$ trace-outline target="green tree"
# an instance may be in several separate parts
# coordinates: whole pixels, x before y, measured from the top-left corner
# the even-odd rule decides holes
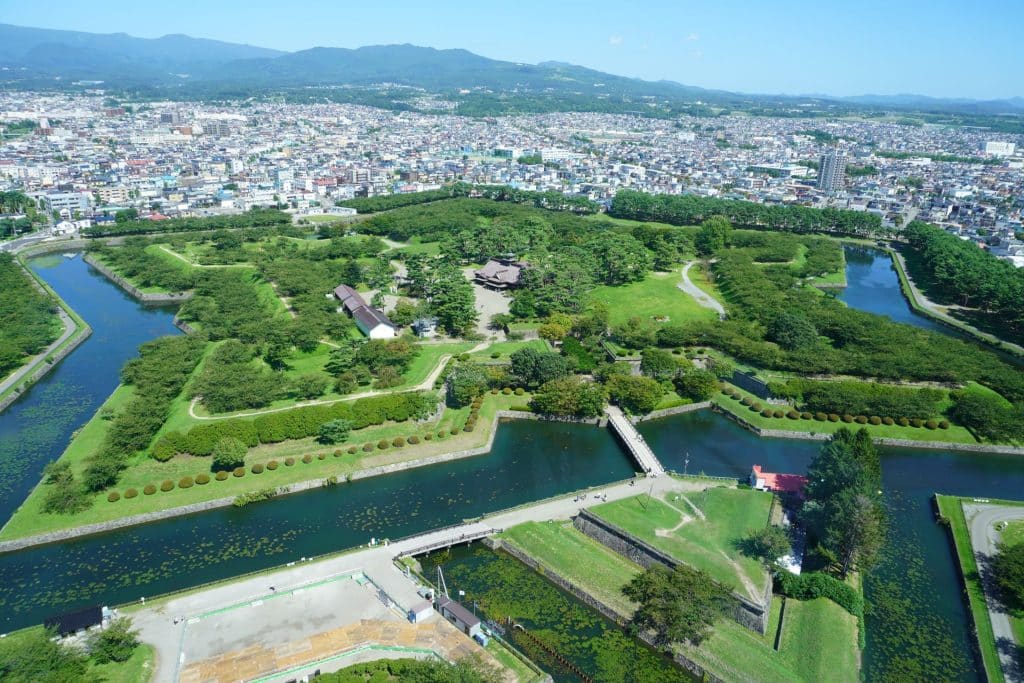
[[[784,349],[791,350],[799,349],[811,346],[817,343],[818,337],[818,332],[814,325],[803,315],[793,312],[781,312],[770,320],[768,326],[768,338],[775,342]]]
[[[1013,545],[1001,544],[992,560],[992,573],[995,580],[1009,604],[1019,609],[1024,608],[1024,543],[1018,543]]]
[[[661,384],[652,378],[639,376],[625,375],[615,375],[608,380],[607,387],[611,398],[626,411],[635,415],[645,414],[655,409],[665,392]]]
[[[469,405],[478,396],[482,395],[489,388],[489,380],[486,370],[478,364],[464,363],[458,366],[448,380],[449,396],[453,404],[457,407]]]
[[[238,439],[233,437],[222,437],[215,445],[211,454],[214,468],[220,470],[231,470],[244,464],[244,459],[248,449],[244,443]]]
[[[0,640],[0,678],[7,683],[75,683],[89,680],[87,676],[88,666],[86,655],[79,649],[69,647],[54,638],[56,634],[41,628]]]
[[[671,380],[679,373],[680,367],[675,357],[667,351],[653,347],[643,349],[640,368],[643,375],[658,380]]]
[[[530,404],[531,411],[546,415],[585,417],[594,417],[601,414],[607,402],[607,395],[603,386],[597,383],[585,381],[578,376],[570,375],[543,383],[533,394]]]
[[[306,373],[294,379],[293,384],[294,390],[298,397],[305,399],[314,399],[323,395],[327,388],[330,382],[328,378],[320,373]]]
[[[791,543],[786,530],[781,527],[773,525],[769,525],[752,533],[740,543],[741,551],[746,555],[760,560],[767,566],[771,566],[780,558],[788,554],[791,550]]]
[[[540,351],[531,347],[526,347],[513,352],[510,357],[512,373],[526,384],[531,386],[535,386],[570,374],[571,370],[568,360],[564,357],[557,353]]]
[[[345,419],[335,419],[322,424],[319,429],[317,439],[319,443],[329,445],[344,442],[348,437],[353,427],[353,423]]]
[[[716,621],[724,617],[733,604],[733,600],[728,590],[716,582],[707,573],[681,564],[671,571],[657,563],[622,587],[624,595],[639,604],[632,618],[632,626],[637,631],[654,630],[655,640],[661,646],[685,642],[698,645],[708,636]]]
[[[132,629],[132,621],[127,617],[120,617],[112,620],[103,630],[91,634],[87,644],[87,649],[94,661],[101,665],[110,662],[124,662],[129,659],[139,644],[138,631]]]
[[[708,401],[719,388],[719,379],[712,371],[693,367],[675,377],[674,383],[677,393],[686,398],[690,398],[696,401]]]
[[[713,254],[729,245],[731,237],[732,225],[726,217],[719,215],[708,217],[703,221],[696,235],[694,245],[699,255],[707,257]]]

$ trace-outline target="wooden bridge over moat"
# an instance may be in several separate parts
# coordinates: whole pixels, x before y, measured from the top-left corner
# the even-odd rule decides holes
[[[643,437],[618,407],[609,405],[605,410],[608,417],[608,427],[616,433],[627,449],[648,476],[655,477],[666,474],[664,468]]]

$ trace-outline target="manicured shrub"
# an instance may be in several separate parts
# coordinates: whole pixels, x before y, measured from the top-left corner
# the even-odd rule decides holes
[[[153,495],[157,491],[157,487],[152,484],[146,484],[143,489],[143,493],[146,495]]]
[[[365,452],[370,452],[374,450],[374,445],[371,443],[367,442],[362,446],[362,450]]]
[[[422,438],[426,441],[430,441],[434,438],[434,434],[431,432],[427,432],[429,433],[424,434]]]
[[[785,411],[784,411],[780,409],[777,409],[773,411],[772,416],[777,419],[782,419],[785,415]]]
[[[108,502],[116,502],[120,500],[121,496],[117,491],[111,491],[107,496]]]
[[[933,430],[938,428],[938,422],[933,419],[928,419],[924,424],[925,428],[930,429],[928,430]]]
[[[469,422],[467,422],[463,429],[463,431],[468,432],[472,432],[474,428],[475,425]]]
[[[448,433],[444,430],[439,430],[437,433],[437,438],[440,439],[444,439],[447,434]]]
[[[173,481],[169,480],[164,480],[160,486],[160,491],[167,492],[172,491],[175,485]]]
[[[822,412],[818,412],[814,414],[814,419],[818,421],[826,421],[828,417],[825,413]]]
[[[520,396],[524,395],[525,391],[522,387],[517,387],[514,391],[515,396]]]
[[[772,410],[765,408],[767,409],[763,409],[760,413],[762,417],[771,418],[773,414]]]
[[[510,395],[512,394],[512,390],[510,387],[506,387],[502,389],[502,394],[505,395]]]
[[[868,423],[868,419],[867,417],[862,415],[859,415],[855,417],[855,421],[859,424],[863,425]]]
[[[227,479],[229,475],[226,471],[220,470],[215,475],[215,481],[223,481]]]
[[[273,471],[277,469],[278,469],[279,465],[278,461],[274,460],[272,460],[267,463],[266,468],[268,470]]]
[[[316,454],[318,455],[316,456],[318,460],[325,460],[326,458],[326,453],[321,452],[323,453]],[[341,456],[341,452],[342,451],[339,450],[335,451],[335,457]]]
[[[347,454],[353,455],[357,453],[359,449],[355,446],[350,446],[347,450]]]
[[[400,436],[394,438],[392,442],[392,446],[399,448],[404,447],[406,443],[405,439]]]
[[[813,416],[810,412],[804,412],[800,413],[800,418],[803,420],[811,420]]]
[[[377,448],[381,450],[384,450],[388,448],[390,444],[389,443],[386,439],[382,439],[377,442]]]
[[[489,392],[493,395],[495,395],[499,393],[499,389],[497,388],[492,388]]]
[[[786,414],[787,419],[796,420],[800,419],[800,413],[794,410],[789,410]]]
[[[178,487],[182,489],[186,489],[191,488],[194,484],[194,479],[190,476],[185,476],[180,479],[178,483]]]
[[[938,424],[939,429],[947,430],[950,426],[950,423],[946,420],[941,420]]]
[[[796,575],[783,571],[776,574],[775,586],[776,592],[800,600],[810,600],[821,597],[828,598],[856,617],[862,617],[864,607],[863,598],[860,592],[847,583],[821,572],[805,572],[800,575]]]
[[[201,473],[195,477],[195,483],[198,485],[207,485],[210,481],[210,476],[205,473]]]
[[[839,421],[840,419],[839,415],[834,413],[830,413],[829,415],[828,413],[828,421],[831,422],[835,423]]]
[[[134,488],[129,488],[125,490],[123,498],[128,499],[132,499],[138,496],[138,491]]]
[[[883,425],[884,424],[888,426],[889,426],[893,425],[895,421],[890,417],[887,416],[882,418]]]
[[[499,351],[495,351],[490,354],[491,359],[495,359],[500,358],[501,355]]]
[[[923,421],[919,418],[914,418],[910,420],[910,426],[914,428],[918,428],[922,427],[923,423]]]
[[[313,458],[311,454],[304,454],[301,459],[303,463],[308,464],[312,462]]]
[[[333,452],[334,457],[340,457],[344,454],[343,453],[342,449],[335,449]]]
[[[421,439],[418,435],[413,435],[409,437],[408,442],[409,444],[414,445],[419,444]]]
[[[295,458],[293,457],[287,457],[284,462],[285,465],[289,467],[293,466],[295,463]]]
[[[871,416],[868,420],[872,426],[873,425],[877,426],[882,423],[882,419],[878,416]]]
[[[264,471],[264,465],[259,463],[255,463],[257,464],[253,464],[250,470],[252,474],[262,474]]]
[[[753,410],[757,411],[761,411],[763,409],[763,405],[759,402],[754,402],[751,406]]]
[[[840,417],[844,423],[852,423],[854,422],[854,418],[852,415],[848,414],[844,414]]]
[[[244,477],[246,471],[244,467],[236,467],[232,472],[232,476],[239,478]]]
[[[454,427],[450,429],[450,433],[453,437],[454,436],[458,434],[460,430],[456,427]]]
[[[900,417],[897,422],[901,426],[909,426],[909,419],[905,417]]]
[[[753,400],[749,397],[744,397],[740,401],[742,405],[746,406],[750,406],[753,404]]]

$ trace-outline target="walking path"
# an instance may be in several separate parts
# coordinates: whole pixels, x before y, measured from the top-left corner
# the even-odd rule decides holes
[[[217,420],[256,416],[266,414],[286,411],[305,406],[320,405],[327,405],[399,392],[424,391],[432,389],[437,378],[453,355],[445,354],[440,357],[438,363],[425,380],[416,385],[399,389],[372,390],[351,395],[338,399],[303,401],[288,406],[245,412],[239,412],[220,415],[206,416],[198,415],[195,409],[202,397],[196,397],[189,403],[189,416],[198,420]],[[492,343],[488,341],[476,345],[465,353],[474,353],[485,349]]]
[[[262,605],[268,594],[283,594],[319,584],[329,579],[358,572],[365,574],[403,613],[424,600],[417,592],[420,587],[415,578],[406,576],[394,562],[394,558],[427,547],[444,547],[527,522],[570,518],[585,508],[650,492],[659,496],[668,491],[686,489],[686,483],[665,477],[653,481],[649,486],[638,486],[627,483],[613,484],[597,493],[572,494],[487,516],[477,521],[426,533],[385,545],[381,544],[315,562],[302,559],[285,568],[171,597],[166,601],[140,609],[132,614],[135,627],[140,629],[143,641],[154,645],[157,649],[155,681],[175,681],[181,655],[179,651],[188,624],[211,612],[247,603]],[[250,619],[276,619],[275,615],[252,610]]]
[[[724,307],[715,299],[695,285],[690,279],[688,274],[690,269],[697,261],[691,261],[686,263],[681,273],[682,277],[682,282],[677,287],[694,298],[700,306],[716,311],[720,318],[724,319],[726,315]]]
[[[617,406],[610,405],[604,409],[609,418],[608,425],[616,431],[622,439],[630,452],[647,474],[653,477],[661,476],[666,472],[660,462],[644,439]]]
[[[997,528],[998,524],[1009,521],[1024,521],[1024,507],[1018,507],[982,504],[973,504],[964,502],[963,510],[969,529],[969,534],[976,562],[981,570],[981,581],[1003,674],[1007,681],[1024,681],[1024,662],[1020,653],[1024,643],[1016,643],[1006,608],[995,594],[992,578],[985,567],[989,566],[998,549],[1001,533]]]
[[[25,377],[36,370],[42,363],[46,362],[47,357],[78,331],[78,326],[58,304],[57,312],[63,326],[63,331],[59,337],[29,361],[0,382],[0,395],[19,383]]]
[[[1007,341],[996,336],[978,329],[949,315],[943,308],[926,297],[911,278],[902,254],[894,249],[888,249],[889,252],[903,274],[906,282],[909,286],[912,302],[927,312],[927,314],[957,329],[996,345],[1001,345],[1017,354],[1024,354],[1024,346]]]

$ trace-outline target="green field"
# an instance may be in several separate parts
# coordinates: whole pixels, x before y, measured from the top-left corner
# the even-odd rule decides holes
[[[551,346],[546,340],[540,339],[534,339],[525,341],[518,341],[496,342],[489,345],[486,349],[471,354],[470,358],[475,361],[490,362],[507,362],[511,354],[520,349],[525,348],[533,348],[539,351],[552,351]],[[497,353],[497,357],[492,356]]]
[[[669,273],[651,273],[643,281],[622,286],[598,286],[591,293],[591,299],[608,304],[611,325],[620,324],[633,317],[638,317],[647,322],[651,322],[657,317],[665,316],[669,319],[664,323],[675,325],[695,320],[704,321],[718,320],[715,311],[702,307],[690,296],[676,286],[682,281],[679,269]]]
[[[637,606],[622,594],[622,586],[642,571],[640,567],[575,529],[571,522],[527,522],[506,530],[499,536],[502,540],[518,548],[565,579],[581,587],[586,586],[587,591],[620,614],[631,615]]]
[[[826,421],[765,417],[741,403],[742,396],[761,402],[758,398],[733,386],[741,395],[740,400],[717,392],[712,401],[722,409],[735,415],[745,422],[762,429],[795,431],[822,434],[831,434],[843,427],[858,430],[863,427],[875,438],[884,438],[971,444],[976,444],[977,440],[966,428],[952,423],[947,430],[938,429],[930,430],[923,427],[877,425]],[[789,408],[784,406],[777,406],[788,412]]]
[[[162,464],[144,454],[137,454],[122,473],[117,489],[121,493],[131,487],[140,492],[137,498],[108,502],[107,492],[95,493],[91,507],[75,515],[44,514],[42,506],[47,486],[36,487],[0,532],[0,541],[62,529],[71,528],[214,499],[233,497],[249,491],[332,477],[342,479],[353,472],[372,467],[410,461],[479,447],[487,443],[496,412],[528,403],[529,395],[486,394],[476,429],[472,432],[462,432],[470,407],[446,410],[440,421],[424,424],[414,422],[390,423],[354,431],[344,444],[325,446],[310,438],[258,446],[250,450],[245,459],[247,471],[244,477],[230,477],[223,481],[211,480],[208,484],[145,495],[141,493],[146,484],[158,485],[165,480],[176,482],[185,476],[210,473],[211,459],[203,457],[178,456]],[[84,470],[87,458],[97,450],[109,425],[98,413],[79,431],[60,459],[69,461],[77,476]],[[347,448],[401,436],[424,435],[429,432],[435,436],[418,444],[347,454]],[[104,405],[117,408],[130,399],[132,388],[122,386],[117,389]],[[280,465],[276,470],[255,474],[247,470],[255,463],[265,463],[276,459]],[[439,430],[449,431],[455,427],[459,434],[436,438]],[[287,467],[283,461],[289,457],[295,458],[295,464]],[[300,459],[306,454],[314,456],[309,464]]]
[[[989,681],[996,682],[1004,680],[989,615],[985,600],[980,574],[972,548],[968,528],[959,497],[936,494],[936,499],[940,516],[948,521],[957,557],[965,583],[965,588],[985,671]]]
[[[763,637],[726,618],[716,622],[710,637],[698,647],[686,645],[681,648],[688,657],[726,680],[767,681],[832,681],[853,683],[858,680],[857,619],[836,604],[824,599],[805,602],[787,599],[785,624],[779,652],[773,649],[780,619],[781,597],[773,599],[768,631]],[[545,522],[519,525],[503,532],[501,539],[525,552],[547,569],[555,572],[611,607],[626,619],[635,607],[621,595],[621,588],[640,571],[639,567],[577,531],[568,522]]]
[[[723,584],[759,601],[768,576],[758,560],[741,555],[736,544],[755,531],[767,525],[772,498],[770,493],[721,487],[712,487],[699,492],[671,493],[662,501],[643,494],[627,499],[597,506],[590,511],[677,559],[706,572]]]

